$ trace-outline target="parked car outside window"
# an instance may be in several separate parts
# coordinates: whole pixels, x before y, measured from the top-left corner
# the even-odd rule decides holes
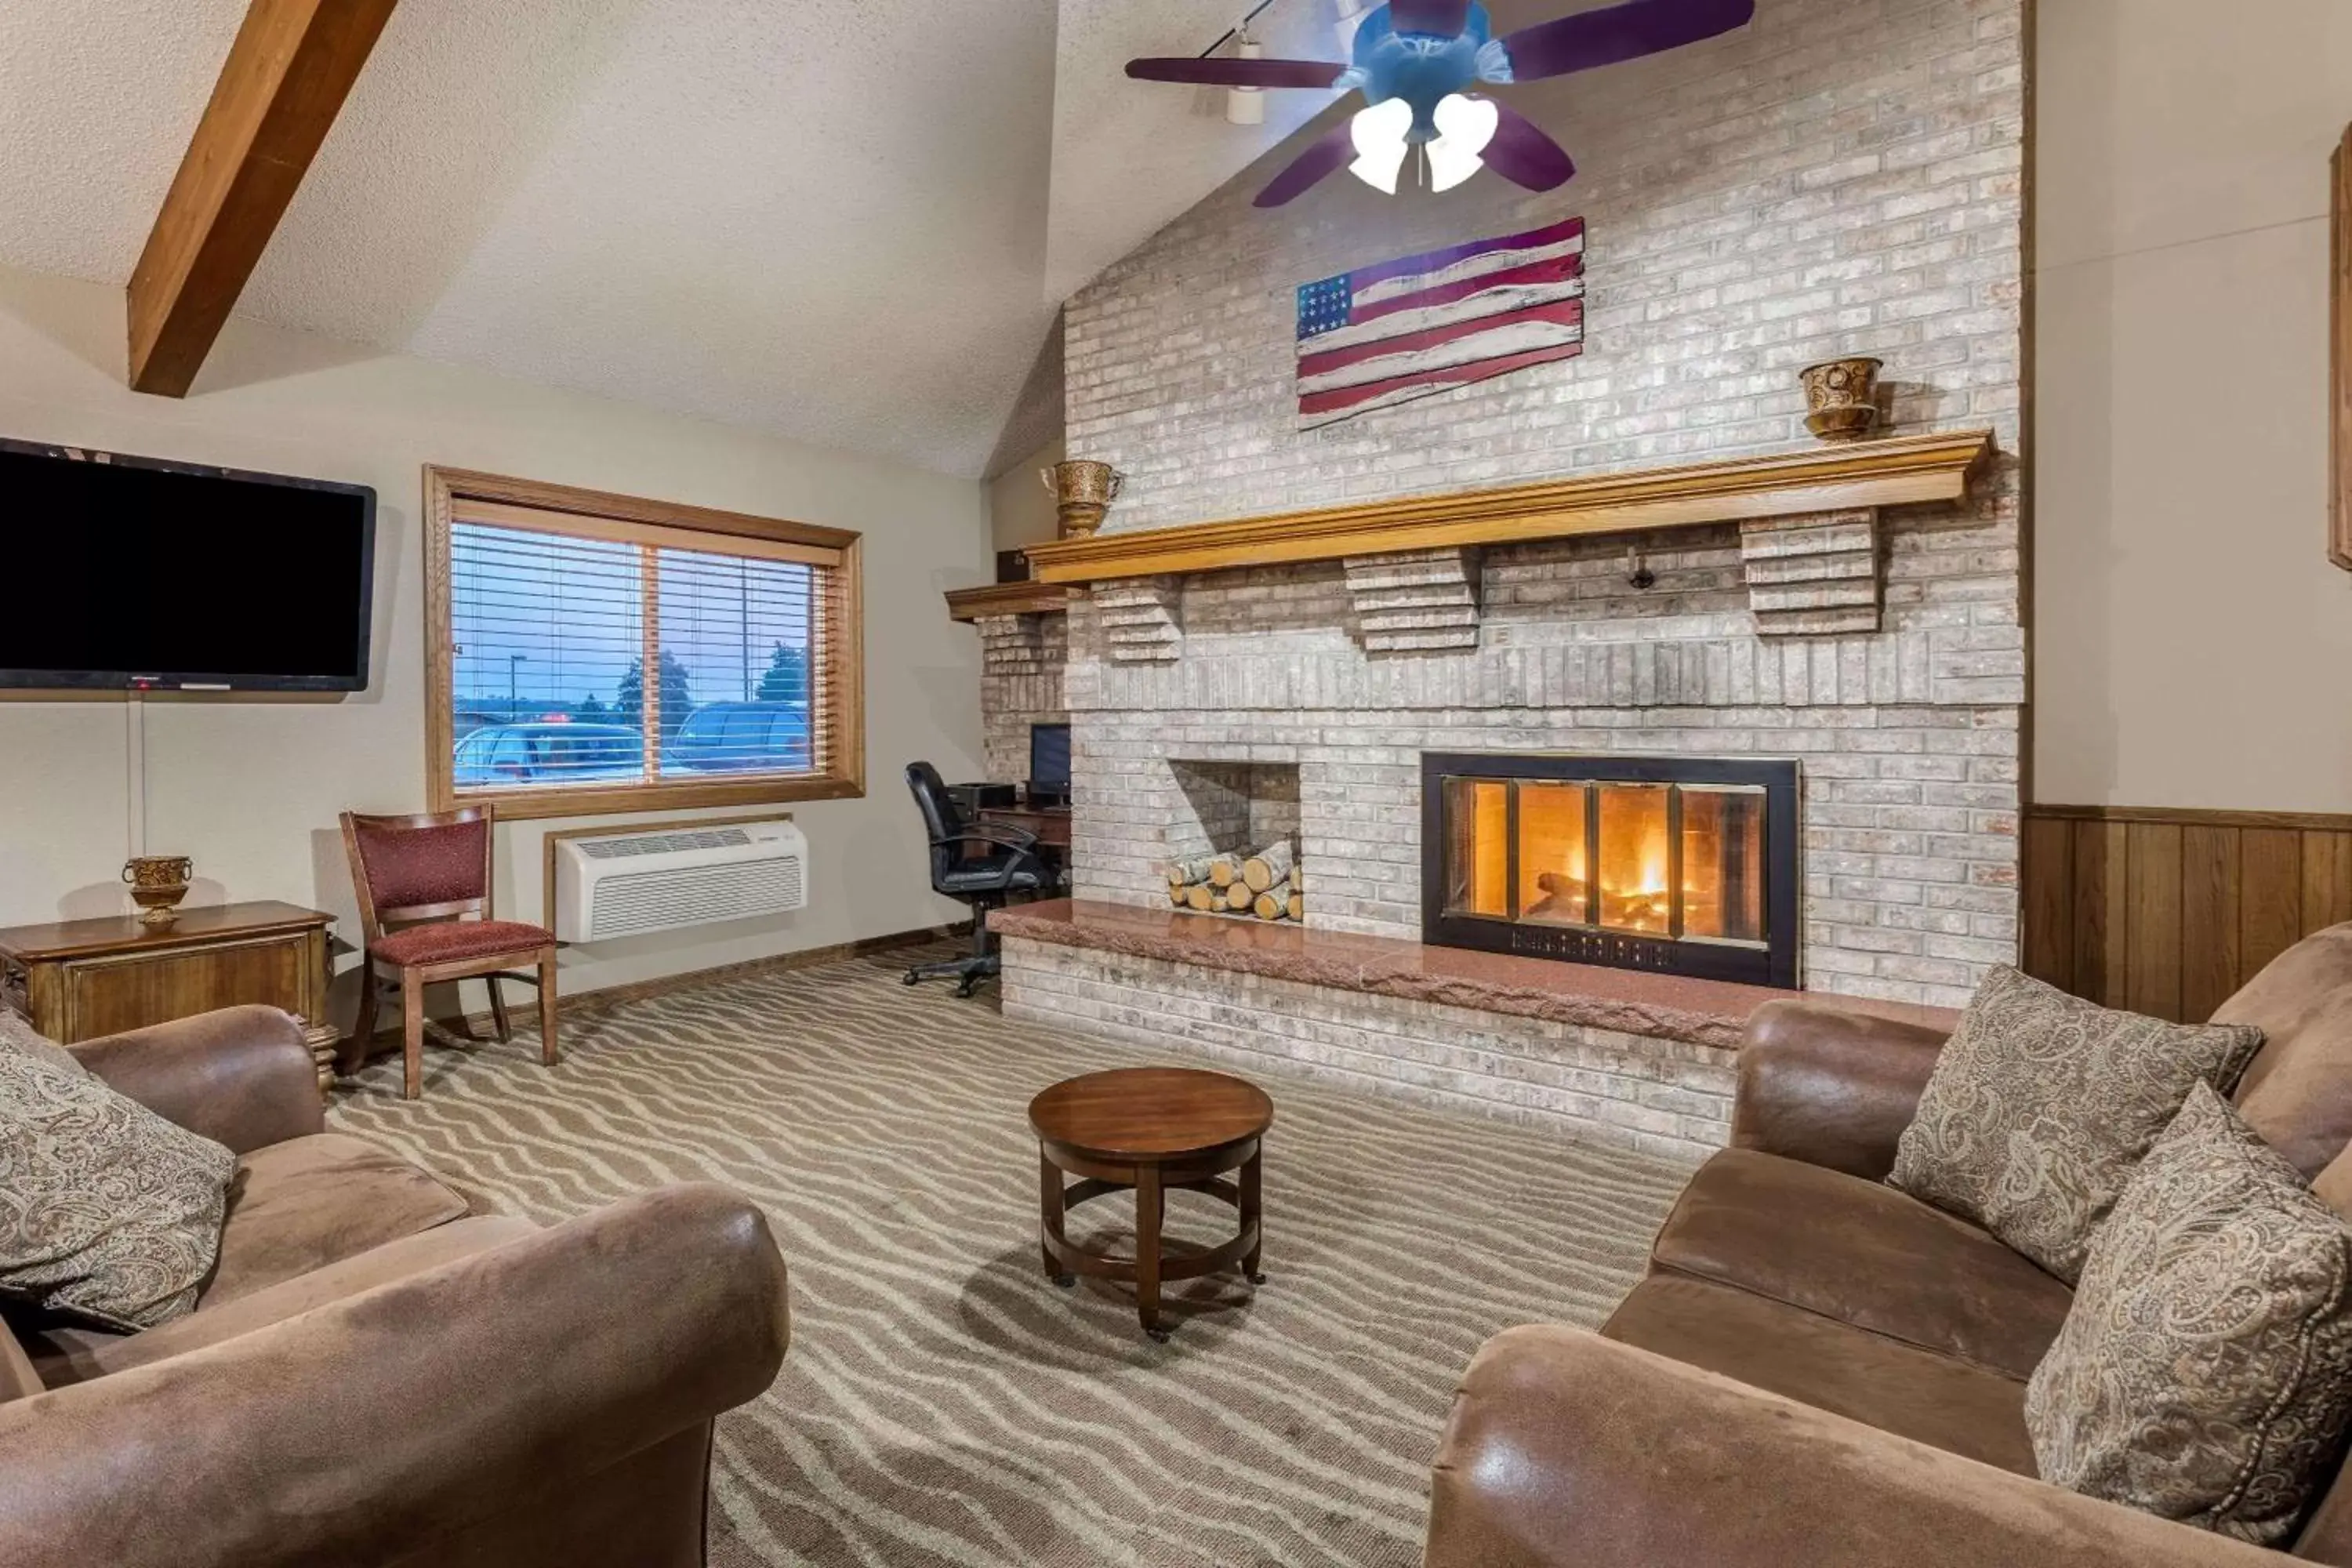
[[[807,771],[813,764],[808,706],[801,702],[725,701],[708,704],[696,710],[664,747],[665,773],[676,768],[710,773],[783,773]]]
[[[615,725],[540,722],[494,725],[475,731],[457,743],[453,759],[454,782],[460,787],[495,786],[503,784],[589,783],[640,778],[644,772],[644,739],[632,728]]]

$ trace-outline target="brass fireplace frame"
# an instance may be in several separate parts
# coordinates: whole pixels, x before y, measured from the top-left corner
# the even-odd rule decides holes
[[[1423,757],[1423,940],[1427,943],[1794,989],[1801,980],[1801,766],[1793,759],[1625,757],[1603,753],[1547,752],[1425,752]],[[1678,935],[1647,935],[1603,926],[1598,899],[1587,898],[1582,923],[1535,922],[1520,917],[1518,791],[1510,789],[1507,834],[1510,912],[1502,918],[1448,908],[1448,780],[1552,784],[1731,785],[1763,790],[1763,939],[1750,943]],[[1669,885],[1680,886],[1683,841],[1677,795],[1669,796]],[[1598,846],[1589,838],[1586,863],[1597,878]]]

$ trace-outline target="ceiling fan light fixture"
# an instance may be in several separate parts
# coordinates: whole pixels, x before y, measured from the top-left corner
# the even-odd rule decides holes
[[[1246,127],[1265,124],[1265,107],[1263,89],[1252,86],[1235,86],[1227,90],[1225,118],[1229,124]],[[1237,58],[1248,60],[1264,58],[1264,47],[1244,33],[1237,46]]]
[[[1496,100],[1467,97],[1474,85],[1519,83],[1565,76],[1694,45],[1744,27],[1754,18],[1758,0],[1612,0],[1496,36],[1487,5],[1475,0],[1333,0],[1349,59],[1266,59],[1249,48],[1243,58],[1157,57],[1129,60],[1125,72],[1135,79],[1234,88],[1320,89],[1362,93],[1371,107],[1325,131],[1287,163],[1257,195],[1255,205],[1279,208],[1345,166],[1375,188],[1393,194],[1414,144],[1428,150],[1432,181],[1439,191],[1459,185],[1483,166],[1528,191],[1553,191],[1575,176],[1575,163],[1550,135],[1524,114]],[[1236,91],[1229,100],[1235,122],[1255,123],[1263,108]]]
[[[1359,179],[1385,194],[1394,195],[1409,148],[1406,137],[1414,119],[1411,106],[1401,100],[1391,99],[1360,110],[1350,121],[1350,136],[1358,156],[1349,167]]]
[[[1493,140],[1500,124],[1500,110],[1494,101],[1452,93],[1440,101],[1433,113],[1440,135],[1427,146],[1432,190],[1442,193],[1463,184],[1485,165],[1483,154]]]

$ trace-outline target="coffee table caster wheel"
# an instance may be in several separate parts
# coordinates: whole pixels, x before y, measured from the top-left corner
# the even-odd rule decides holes
[[[918,973],[911,971],[902,976],[902,984],[911,987],[920,984],[921,976]]]
[[[1252,1272],[1244,1276],[1248,1283],[1255,1287],[1265,1284],[1268,1277],[1265,1273]]]
[[[974,994],[975,987],[973,983],[967,981],[958,984],[954,994],[960,999],[969,999]]]
[[[1146,1331],[1147,1335],[1154,1343],[1165,1344],[1171,1340],[1171,1331],[1164,1328],[1153,1328]]]
[[[1065,1289],[1074,1289],[1076,1281],[1074,1274],[1064,1273],[1053,1277],[1053,1284],[1057,1288]]]

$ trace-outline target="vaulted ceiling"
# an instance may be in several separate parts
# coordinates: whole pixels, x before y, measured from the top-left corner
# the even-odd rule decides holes
[[[1200,52],[1237,18],[1233,0],[403,0],[238,305],[240,314],[348,342],[463,363],[957,473],[983,470],[1065,295],[1264,153],[1328,101],[1321,93],[1272,95],[1265,128],[1228,126],[1216,94],[1128,83],[1119,68],[1131,54]],[[0,26],[0,263],[118,285],[126,282],[244,14],[247,0],[8,0]],[[1259,26],[1271,51],[1329,53],[1338,0],[1276,0]]]

